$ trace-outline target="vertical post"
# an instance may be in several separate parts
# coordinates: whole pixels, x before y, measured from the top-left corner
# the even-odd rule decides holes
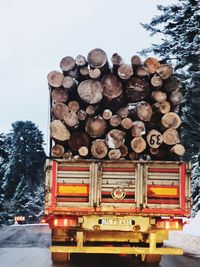
[[[155,232],[151,232],[149,236],[150,248],[150,253],[153,253],[156,248],[156,233]]]
[[[77,243],[77,247],[83,247],[83,232],[81,232],[77,231],[76,236]]]

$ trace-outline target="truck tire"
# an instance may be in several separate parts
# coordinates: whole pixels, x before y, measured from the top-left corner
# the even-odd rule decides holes
[[[147,254],[145,257],[144,263],[152,265],[158,265],[160,263],[162,255],[156,254]]]
[[[51,255],[52,262],[56,264],[65,264],[69,261],[70,257],[70,254],[68,253],[52,252]]]

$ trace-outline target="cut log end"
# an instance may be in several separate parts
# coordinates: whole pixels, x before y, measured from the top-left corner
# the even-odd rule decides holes
[[[132,138],[131,145],[131,146],[134,152],[138,153],[142,153],[146,148],[146,144],[145,140],[141,137],[137,137],[133,139]]]
[[[107,56],[106,53],[101,49],[97,48],[95,49],[94,49],[88,53],[87,59],[89,64],[92,68],[101,68],[106,65],[108,58],[107,60]]]
[[[51,150],[51,156],[54,158],[59,158],[63,157],[64,153],[64,147],[61,145],[57,144],[53,146]]]
[[[85,157],[88,155],[89,151],[87,147],[83,146],[81,147],[80,147],[78,151],[80,155],[80,156]]]
[[[181,119],[177,113],[171,112],[166,113],[162,118],[161,121],[162,125],[166,128],[172,128],[177,129],[181,124]]]
[[[94,141],[91,147],[91,152],[94,157],[98,159],[103,159],[105,156],[106,158],[106,156],[108,152],[108,148],[104,141],[102,140],[98,140],[98,139]]]
[[[170,151],[175,154],[179,156],[183,156],[185,153],[185,149],[183,145],[181,144],[177,144],[173,146]]]
[[[140,121],[134,121],[132,125],[131,132],[132,136],[135,137],[140,137],[146,134],[146,130],[144,122]]]
[[[50,123],[50,133],[52,138],[58,141],[64,142],[65,141],[69,140],[70,136],[70,133],[64,124],[59,120],[55,120]]]
[[[163,142],[168,145],[174,145],[180,143],[180,140],[178,132],[174,129],[172,128],[170,128],[166,130],[163,134]]]
[[[112,116],[112,111],[108,109],[105,109],[103,112],[102,117],[106,120],[110,120]]]
[[[105,121],[102,117],[98,116],[97,116],[93,118],[89,118],[87,119],[85,129],[87,133],[88,133],[90,137],[95,138],[97,138],[103,135],[104,135],[106,129],[106,125]]]
[[[126,64],[122,64],[118,69],[118,73],[119,77],[123,80],[128,80],[133,74],[133,69],[131,65]]]
[[[81,99],[84,101],[89,104],[95,104],[101,101],[103,96],[103,89],[102,85],[99,81],[93,80],[86,80],[82,82],[81,82],[79,86],[78,87],[78,93]]]
[[[61,87],[63,82],[64,76],[61,72],[57,71],[52,71],[50,72],[49,72],[47,76],[48,84],[51,86],[56,88]]]
[[[67,56],[63,58],[62,59],[60,62],[60,67],[63,72],[68,72],[74,69],[76,65],[76,63],[73,57],[69,56]]]
[[[108,158],[111,160],[116,160],[120,159],[121,155],[121,153],[120,149],[111,149],[108,153]]]

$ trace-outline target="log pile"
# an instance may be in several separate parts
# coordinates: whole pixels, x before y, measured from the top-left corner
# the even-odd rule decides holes
[[[174,75],[172,66],[168,64],[162,64],[155,58],[149,57],[143,63],[139,56],[133,55],[129,64],[125,64],[121,56],[116,53],[112,55],[110,66],[106,53],[101,49],[94,49],[88,53],[87,60],[84,56],[79,55],[75,58],[68,56],[64,57],[60,62],[61,71],[50,71],[47,77],[50,91],[51,112],[50,133],[52,142],[51,155],[53,158],[76,159],[80,158],[93,159],[127,159],[136,160],[140,159],[165,160],[179,160],[185,151],[180,142],[179,129],[182,121],[176,112],[182,100],[181,83],[179,79]]]

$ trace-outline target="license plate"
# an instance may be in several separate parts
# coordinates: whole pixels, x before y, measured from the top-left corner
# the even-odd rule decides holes
[[[131,226],[132,224],[132,220],[127,219],[115,218],[103,218],[102,220],[102,224],[104,225],[123,226]]]

